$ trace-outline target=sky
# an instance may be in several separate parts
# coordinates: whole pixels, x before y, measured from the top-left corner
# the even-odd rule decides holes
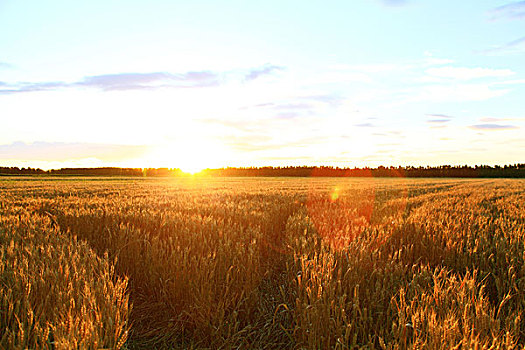
[[[504,164],[525,163],[525,1],[464,0],[460,1],[410,0],[304,1],[162,1],[104,0],[78,1],[0,0],[0,166],[36,167],[43,168],[118,166],[123,167],[171,167],[190,171],[227,166],[327,165],[348,167]]]

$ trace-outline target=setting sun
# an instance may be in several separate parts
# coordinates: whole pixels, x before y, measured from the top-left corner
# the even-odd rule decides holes
[[[227,149],[222,145],[216,142],[213,142],[202,137],[195,136],[182,139],[168,143],[157,145],[148,153],[140,159],[135,161],[143,164],[150,164],[151,167],[166,167],[170,168],[175,167],[189,174],[195,174],[207,168],[213,168],[225,166],[228,162],[227,155],[229,154]]]

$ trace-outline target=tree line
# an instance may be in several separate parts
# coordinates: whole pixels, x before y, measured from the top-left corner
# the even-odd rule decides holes
[[[432,167],[415,167],[411,166],[403,167],[388,167],[380,166],[376,168],[343,168],[327,166],[309,167],[311,166],[287,167],[231,168],[213,169],[206,169],[201,173],[211,176],[266,176],[303,177],[450,177],[473,178],[525,178],[525,164],[513,164],[515,165],[496,166],[492,167],[487,165],[477,166],[453,166],[447,165]]]
[[[48,175],[71,176],[111,176],[134,177],[146,177],[155,176],[159,177],[168,176],[180,176],[185,174],[180,169],[172,168],[129,168],[109,167],[87,168],[67,168],[44,170],[37,168],[0,167],[0,175]]]
[[[276,167],[232,167],[216,169],[205,169],[198,174],[213,177],[338,177],[448,177],[471,178],[525,178],[525,163],[501,166],[478,165],[474,166],[453,166],[449,165],[418,167],[408,166],[388,167],[380,166],[376,168],[344,168],[328,166],[298,166]],[[0,175],[36,175],[83,176],[107,176],[142,177],[188,176],[183,171],[177,168],[125,168],[111,167],[89,168],[68,168],[45,170],[34,168],[0,167]]]

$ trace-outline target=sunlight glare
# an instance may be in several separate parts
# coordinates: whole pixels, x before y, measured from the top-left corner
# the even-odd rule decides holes
[[[184,172],[190,174],[196,174],[207,168],[215,168],[225,166],[229,159],[227,150],[222,145],[202,137],[193,137],[190,139],[185,139],[178,142],[168,143],[157,146],[147,158],[145,162],[149,164],[153,167],[159,167],[178,168]]]

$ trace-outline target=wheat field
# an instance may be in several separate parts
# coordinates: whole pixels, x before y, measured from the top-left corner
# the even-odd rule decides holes
[[[525,344],[525,273],[524,258],[525,214],[525,180],[460,179],[300,178],[103,178],[1,177],[0,188],[0,348],[24,348],[206,349],[417,349],[522,348]]]

